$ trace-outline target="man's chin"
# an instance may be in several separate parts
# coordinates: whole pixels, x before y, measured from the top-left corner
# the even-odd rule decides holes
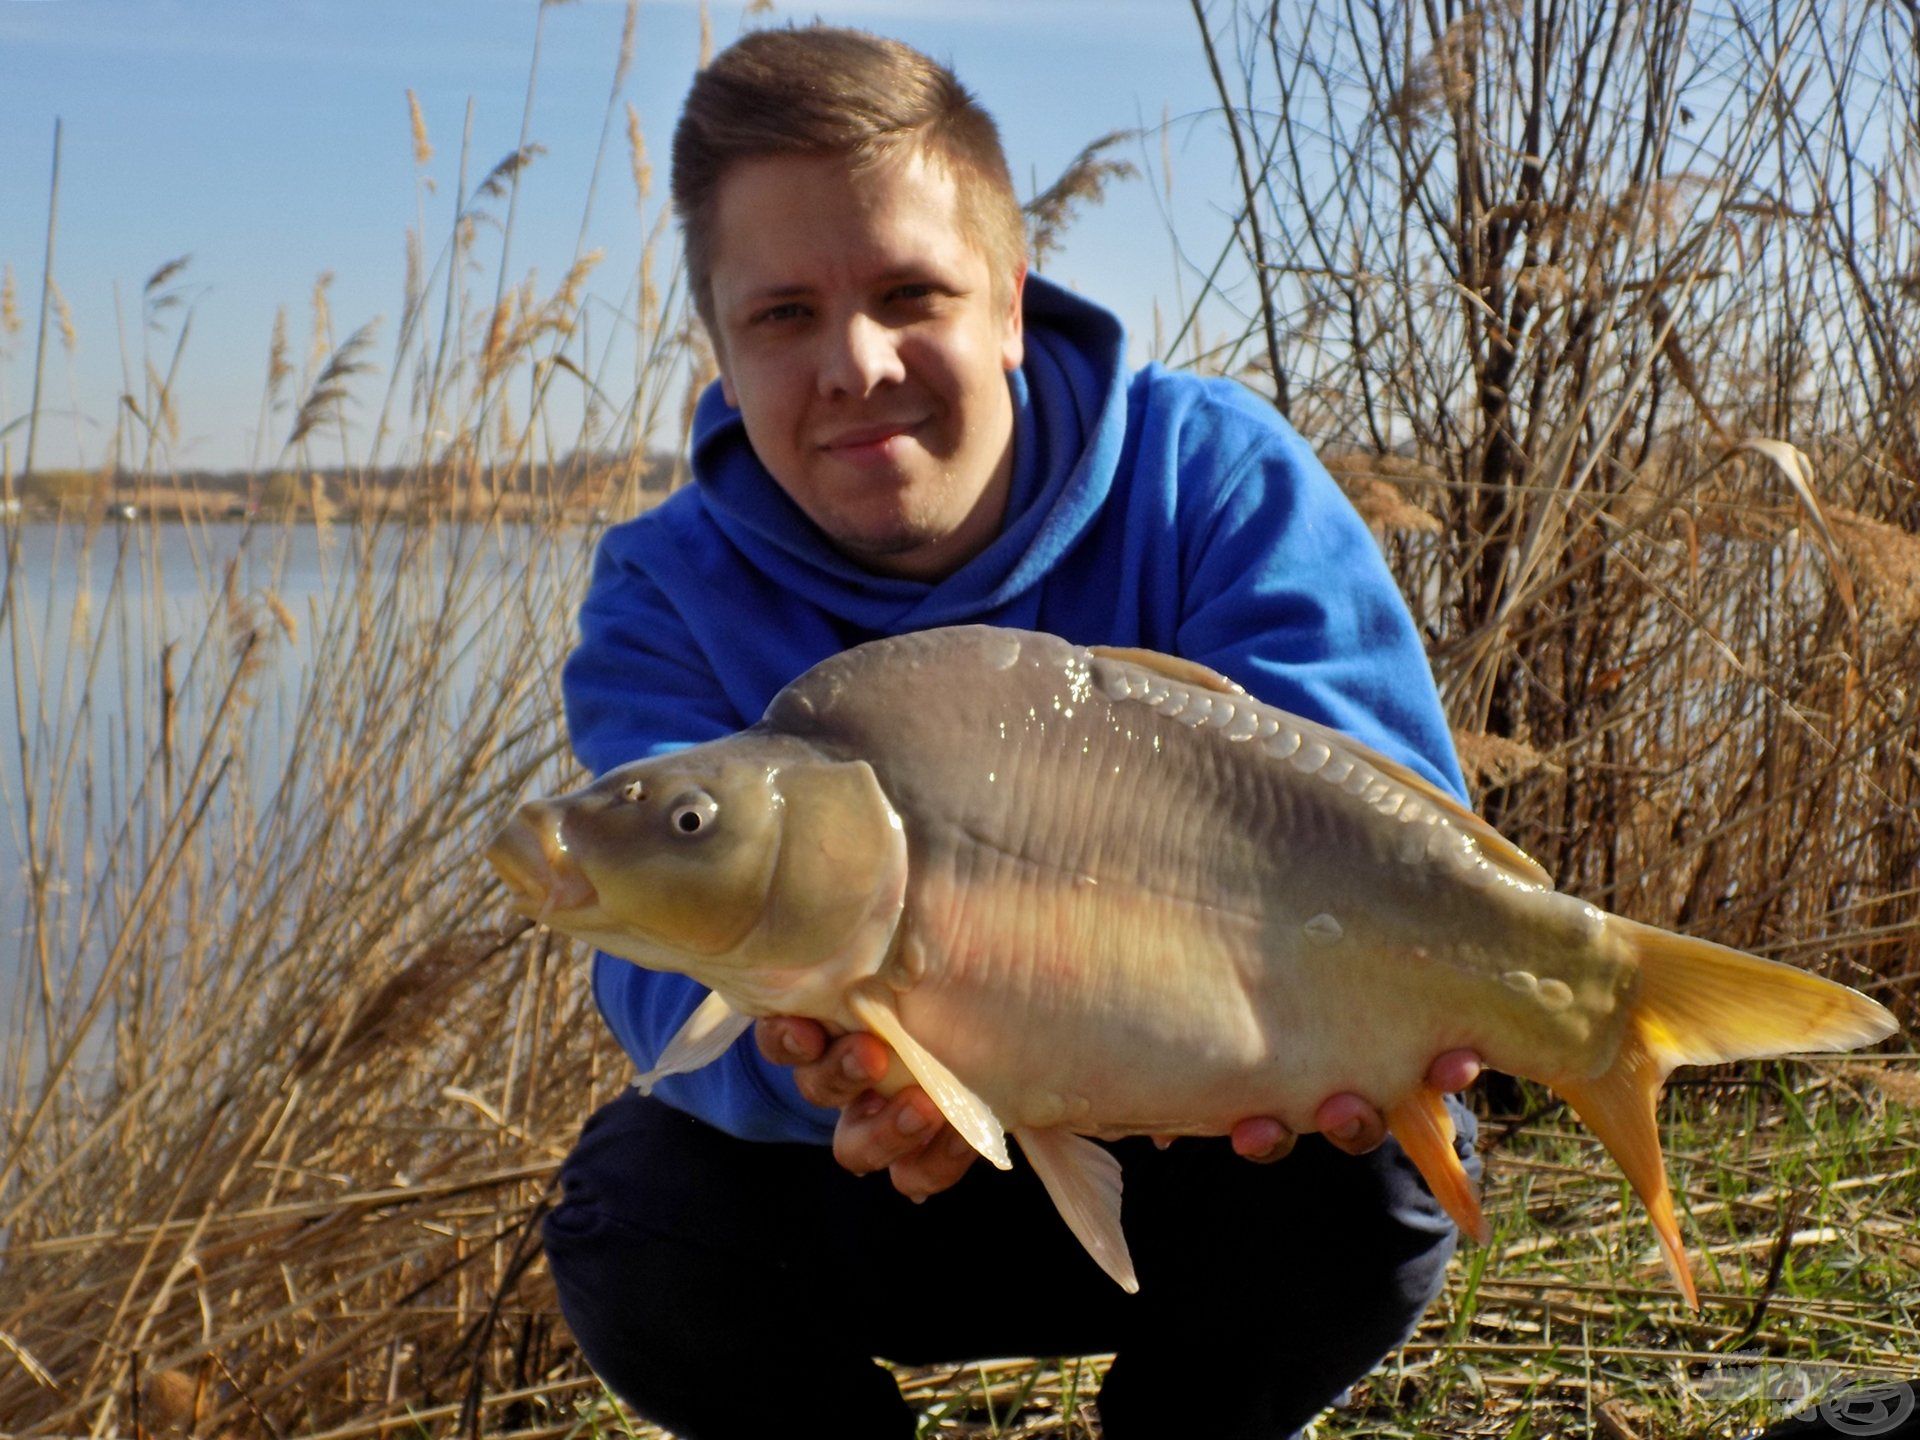
[[[936,578],[956,567],[950,563],[960,546],[955,527],[903,526],[840,531],[827,536],[839,552],[857,564],[881,574],[920,579]]]

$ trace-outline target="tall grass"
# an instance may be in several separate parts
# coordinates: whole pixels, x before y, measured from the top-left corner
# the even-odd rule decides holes
[[[647,249],[617,308],[587,306],[593,193],[567,274],[550,292],[509,271],[514,195],[542,151],[530,132],[490,170],[460,147],[453,222],[435,250],[415,220],[398,325],[339,333],[319,282],[303,358],[277,315],[260,404],[277,437],[259,456],[300,517],[253,523],[239,560],[216,529],[70,520],[62,551],[99,579],[56,609],[11,527],[0,623],[21,745],[4,787],[26,874],[0,1116],[0,1428],[50,1435],[584,1434],[623,1427],[567,1345],[538,1253],[537,1222],[579,1120],[628,1077],[592,1012],[579,952],[507,915],[472,856],[514,796],[567,781],[556,682],[594,533],[566,516],[637,509],[649,439],[674,440],[710,362],[687,320],[638,121],[621,105],[633,43],[631,9],[600,132],[601,158],[621,131]],[[1920,450],[1910,349],[1920,263],[1913,23],[1895,8],[1701,11],[1671,1],[1438,11],[1302,4],[1198,8],[1245,199],[1233,249],[1198,263],[1168,355],[1245,378],[1286,406],[1375,523],[1424,630],[1485,807],[1569,887],[1621,910],[1825,970],[1913,1014],[1920,963],[1920,651]],[[1911,1061],[1750,1069],[1682,1091],[1669,1147],[1689,1238],[1704,1250],[1705,1313],[1677,1310],[1635,1209],[1594,1168],[1595,1144],[1525,1087],[1494,1095],[1487,1130],[1495,1246],[1464,1257],[1443,1309],[1328,1433],[1716,1433],[1765,1412],[1692,1383],[1707,1358],[1760,1347],[1782,1363],[1855,1370],[1898,1364],[1920,1322]],[[1099,1361],[907,1376],[930,1433],[1089,1434]],[[189,329],[171,261],[151,277],[106,470],[168,474],[173,388]],[[1036,249],[1122,168],[1108,137],[1039,198]],[[424,174],[435,149],[417,105],[406,138]],[[375,417],[361,443],[344,423],[349,401]],[[181,547],[198,557],[195,585],[177,590]]]

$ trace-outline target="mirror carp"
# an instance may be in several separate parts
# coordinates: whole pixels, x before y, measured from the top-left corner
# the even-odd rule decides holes
[[[962,1136],[1003,1169],[1010,1130],[1078,1239],[1122,1286],[1137,1288],[1120,1223],[1120,1166],[1094,1137],[1226,1134],[1239,1119],[1270,1115],[1305,1134],[1321,1101],[1348,1090],[1372,1101],[1461,1231],[1484,1242],[1489,1232],[1440,1095],[1424,1081],[1432,1057],[1456,1047],[1556,1091],[1613,1154],[1649,1211],[1667,1265],[1690,1305],[1698,1302],[1667,1186],[1655,1118],[1656,1095],[1675,1066],[1869,1045],[1897,1028],[1884,1007],[1835,981],[1616,916],[1555,889],[1545,870],[1476,815],[1403,766],[1328,728],[1265,704],[1201,665],[1152,652],[1076,646],[1049,635],[969,625],[878,640],[825,660],[779,693],[760,722],[735,735],[616,769],[581,792],[524,805],[487,851],[523,912],[641,966],[688,975],[711,990],[641,1084],[713,1061],[761,1015],[796,1015],[880,1036]]]

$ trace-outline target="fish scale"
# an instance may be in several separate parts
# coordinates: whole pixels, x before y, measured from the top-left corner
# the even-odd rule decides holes
[[[1318,723],[1263,704],[1203,666],[1151,652],[1081,648],[1036,632],[958,627],[873,642],[823,662],[778,695],[761,722],[737,735],[613,771],[584,792],[524,806],[488,852],[524,911],[640,964],[690,975],[713,991],[643,1081],[708,1063],[759,1014],[794,1014],[876,1033],[961,1134],[998,1165],[1012,1132],[1076,1235],[1122,1285],[1135,1285],[1120,1226],[1118,1168],[1087,1136],[1226,1133],[1238,1119],[1270,1115],[1303,1132],[1329,1095],[1352,1091],[1377,1106],[1443,1205],[1477,1239],[1488,1232],[1426,1070],[1438,1052],[1469,1046],[1493,1066],[1555,1087],[1615,1155],[1650,1211],[1663,1256],[1688,1299],[1695,1297],[1659,1154],[1653,1103],[1675,1066],[1873,1043],[1896,1028],[1884,1008],[1833,981],[1614,916],[1555,890],[1539,866],[1452,798],[1395,762]],[[672,815],[711,816],[688,833]]]

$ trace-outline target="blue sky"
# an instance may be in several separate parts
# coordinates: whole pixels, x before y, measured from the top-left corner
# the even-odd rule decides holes
[[[517,144],[538,10],[522,0],[0,0],[0,262],[11,266],[26,328],[0,340],[0,427],[27,409],[54,117],[65,124],[56,278],[71,306],[78,344],[73,356],[51,341],[38,464],[99,463],[125,365],[139,371],[141,285],[164,261],[191,254],[180,288],[194,315],[177,385],[182,437],[173,459],[180,467],[242,465],[252,449],[273,314],[287,306],[296,359],[305,351],[314,278],[329,270],[336,337],[383,315],[380,354],[389,353],[400,308],[406,226],[423,217],[429,263],[448,230],[465,107],[473,102],[472,174],[481,175]],[[1221,242],[1234,180],[1193,18],[1183,0],[818,0],[803,10],[778,6],[775,20],[818,17],[896,35],[950,63],[997,117],[1022,193],[1044,184],[1094,135],[1171,116],[1172,210],[1182,245],[1209,259]],[[548,10],[530,136],[547,150],[525,173],[512,245],[512,274],[534,267],[547,291],[571,261],[623,23],[623,0],[584,0]],[[1117,309],[1137,333],[1148,329],[1156,296],[1171,311],[1178,272],[1157,175],[1123,184],[1081,222],[1047,272]],[[642,0],[634,67],[624,93],[640,110],[664,191],[666,140],[699,51],[695,0]],[[587,239],[608,252],[590,290],[617,306],[633,273],[641,235],[621,136],[615,132]],[[425,193],[412,158],[405,93],[417,92],[435,151]],[[742,30],[741,5],[716,4],[711,23],[721,45]],[[352,413],[366,419],[385,376],[360,380]],[[1158,164],[1163,148],[1156,132],[1134,156]],[[171,349],[177,310],[149,343]],[[126,361],[115,317],[115,282],[125,323]],[[7,436],[17,468],[22,431]]]

